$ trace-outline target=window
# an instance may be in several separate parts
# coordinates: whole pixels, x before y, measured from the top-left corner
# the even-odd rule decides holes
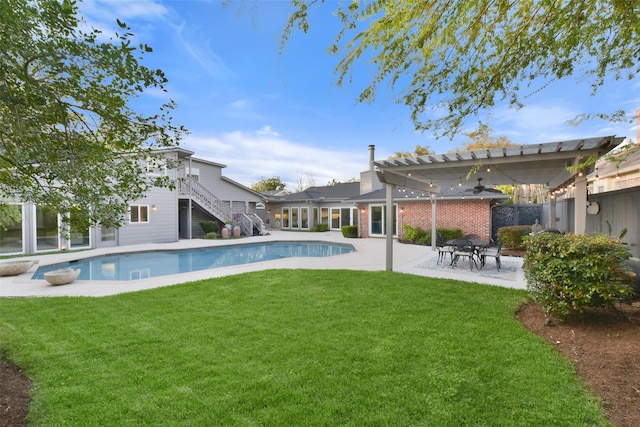
[[[130,212],[130,223],[148,223],[148,212],[149,208],[148,205],[132,205]]]
[[[340,208],[331,208],[331,223],[330,227],[332,230],[336,229],[340,229],[341,225],[340,224]]]
[[[55,250],[59,249],[59,214],[53,209],[48,207],[36,206],[36,243],[37,251]]]
[[[304,207],[306,208],[300,208],[300,213],[301,219],[300,228],[303,229],[309,229],[309,208]]]
[[[329,208],[321,208],[321,213],[320,224],[324,224],[329,225],[329,219],[328,221],[329,213]]]
[[[298,229],[299,227],[299,208],[295,207],[291,209],[291,228],[294,229]]]
[[[191,178],[195,181],[198,181],[199,183],[199,169],[197,168],[193,168],[185,167],[185,173],[186,177],[190,177]]]
[[[166,176],[167,172],[167,159],[163,158],[149,157],[146,161],[147,174],[153,176]]]
[[[369,220],[370,220],[369,228],[371,236],[386,236],[386,205],[371,205],[370,208]],[[394,204],[392,214],[394,219],[393,222],[394,235],[398,234],[397,233],[397,208]]]
[[[89,226],[79,224],[73,219],[78,217],[82,212],[79,208],[74,208],[76,209],[71,209],[69,219],[70,217],[70,238],[69,240],[70,248],[89,247],[90,245],[90,233]]]
[[[289,222],[289,208],[283,208],[282,211],[282,228],[288,228],[290,227]]]
[[[5,228],[0,227],[0,254],[18,253],[23,251],[23,223],[22,218],[23,214],[22,205],[11,204],[11,209],[16,208],[16,213],[15,220],[9,224],[5,224]]]
[[[108,241],[115,241],[116,239],[116,229],[111,227],[112,228],[108,228],[103,226],[101,228],[101,241],[105,242]]]

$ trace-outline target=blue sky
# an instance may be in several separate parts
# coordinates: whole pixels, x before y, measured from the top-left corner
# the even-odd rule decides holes
[[[334,69],[339,57],[327,54],[326,50],[339,29],[339,22],[330,14],[337,2],[329,0],[312,16],[310,33],[295,32],[281,55],[280,36],[291,8],[289,0],[235,2],[223,9],[221,1],[193,0],[84,0],[80,5],[81,13],[89,24],[106,32],[116,32],[116,17],[126,22],[139,42],[149,44],[154,50],[143,62],[148,68],[161,68],[169,79],[168,94],[150,93],[148,97],[171,97],[179,105],[173,115],[176,123],[184,125],[191,132],[181,144],[183,148],[194,151],[197,157],[227,165],[222,174],[248,187],[263,178],[278,176],[293,190],[300,181],[324,186],[332,179],[345,182],[367,168],[369,143],[376,145],[376,160],[385,158],[397,151],[413,151],[416,145],[427,145],[439,153],[456,149],[466,141],[466,137],[436,140],[431,133],[415,133],[408,108],[395,104],[393,92],[383,90],[372,105],[356,103],[357,94],[368,82],[372,71],[365,61],[357,68],[351,85],[336,87]],[[604,135],[636,137],[635,124],[590,121],[575,128],[565,122],[582,112],[606,112],[621,108],[630,111],[640,108],[640,80],[611,83],[595,97],[590,96],[590,84],[575,81],[557,82],[526,100],[526,108],[516,111],[499,104],[479,118],[493,129],[493,136],[506,136],[514,143],[538,143]],[[477,126],[477,121],[470,121],[466,129],[472,132]]]

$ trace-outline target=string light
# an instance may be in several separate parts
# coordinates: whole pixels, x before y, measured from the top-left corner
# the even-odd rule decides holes
[[[462,187],[461,176],[458,184],[459,187]]]
[[[619,180],[620,178],[619,172],[619,168],[620,167],[616,166],[616,180]]]

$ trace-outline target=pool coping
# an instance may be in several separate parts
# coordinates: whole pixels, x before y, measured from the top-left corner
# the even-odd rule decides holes
[[[79,252],[29,255],[18,259],[39,261],[27,273],[16,276],[0,277],[0,297],[73,296],[105,296],[128,292],[132,292],[200,280],[268,269],[340,269],[374,271],[386,270],[386,238],[345,238],[341,232],[332,231],[319,233],[288,231],[270,231],[268,235],[245,237],[237,239],[220,239],[212,240],[202,239],[182,240],[178,242],[135,245],[95,249]],[[275,241],[312,241],[351,244],[357,249],[353,253],[324,257],[294,257],[171,275],[130,281],[86,280],[77,280],[70,284],[58,286],[51,285],[44,280],[31,280],[32,275],[39,266],[49,265],[78,259],[103,255],[144,251],[191,249]],[[419,267],[438,254],[429,247],[399,243],[394,240],[393,247],[393,271],[423,276],[457,279],[499,286],[522,289],[527,287],[521,268],[514,280],[505,280],[495,277],[471,276],[465,269],[445,270],[438,270]]]

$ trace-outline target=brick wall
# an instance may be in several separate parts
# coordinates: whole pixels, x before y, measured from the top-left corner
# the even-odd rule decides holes
[[[437,228],[460,228],[464,234],[476,234],[485,239],[490,239],[491,221],[490,200],[469,200],[447,201],[437,200]],[[426,230],[431,228],[432,206],[430,201],[416,201],[414,202],[401,202],[397,203],[399,213],[398,224],[399,238],[402,239],[403,227],[406,224]],[[360,229],[361,237],[369,237],[368,205],[362,204],[358,206],[360,210]]]

